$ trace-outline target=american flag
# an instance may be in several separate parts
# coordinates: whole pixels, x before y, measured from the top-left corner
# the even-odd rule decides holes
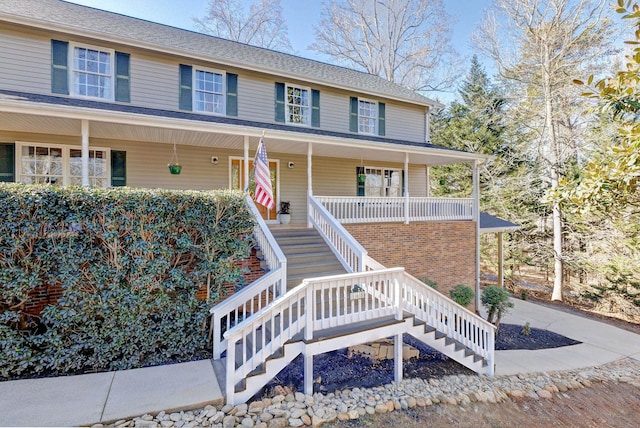
[[[273,209],[275,205],[271,181],[271,177],[267,155],[264,143],[264,135],[259,142],[254,161],[254,171],[256,187],[255,190],[255,201],[260,204],[270,209]]]

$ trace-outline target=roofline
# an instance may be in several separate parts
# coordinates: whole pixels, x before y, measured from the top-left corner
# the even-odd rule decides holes
[[[157,52],[167,53],[172,55],[210,62],[217,62],[214,58],[202,55],[195,52],[167,47],[161,44],[143,43],[123,37],[116,37],[88,29],[81,29],[32,18],[0,12],[0,20],[24,26],[53,31],[84,37],[89,37]],[[424,96],[425,102],[374,92],[364,92],[360,89],[342,85],[338,82],[316,79],[311,79],[307,76],[299,75],[276,69],[253,67],[247,64],[231,61],[225,59],[224,64],[240,69],[269,74],[331,87],[353,92],[361,92],[377,96],[381,98],[433,108],[440,108],[441,104]],[[153,24],[188,32],[207,37],[217,37],[198,32],[129,16],[83,5],[72,4],[81,7],[85,7],[105,13],[110,13],[132,19],[149,22]],[[255,46],[247,45],[253,48],[264,49],[283,55],[289,55],[306,60],[335,67],[340,67],[332,64]],[[363,73],[362,71],[341,67],[353,72]],[[231,43],[241,43],[221,38],[217,38]]]
[[[215,132],[259,138],[265,129],[273,124],[257,122],[253,125],[247,124],[235,124],[193,120],[195,119],[158,116],[141,113],[106,110],[96,108],[32,102],[25,106],[23,101],[14,101],[0,98],[0,112],[37,115],[42,116],[53,116],[61,118],[81,120],[85,119],[98,122],[110,122],[122,124],[154,127],[203,132]],[[383,150],[401,153],[441,156],[460,160],[460,162],[482,161],[493,158],[492,156],[449,149],[432,146],[416,146],[407,144],[361,139],[301,132],[267,128],[267,132],[276,138],[284,140],[297,141],[303,140],[310,143],[360,148],[365,144],[367,149]]]
[[[480,230],[479,228],[481,234],[488,233],[510,232],[514,232],[522,228],[520,227],[522,226],[506,226],[504,227],[498,227],[484,228],[480,227]]]

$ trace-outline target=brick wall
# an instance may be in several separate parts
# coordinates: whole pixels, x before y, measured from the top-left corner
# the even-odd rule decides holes
[[[427,278],[436,282],[438,291],[448,297],[450,289],[459,284],[463,284],[475,289],[475,244],[475,222],[429,222],[404,224],[400,223],[350,224],[344,225],[349,232],[364,246],[370,256],[387,267],[404,267],[407,272],[420,279]],[[474,312],[476,306],[472,304],[468,308]]]

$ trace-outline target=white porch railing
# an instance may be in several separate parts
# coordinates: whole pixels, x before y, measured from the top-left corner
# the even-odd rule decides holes
[[[228,403],[234,404],[235,385],[263,363],[279,349],[285,354],[285,345],[297,335],[298,341],[312,341],[315,331],[352,324],[363,321],[393,317],[400,321],[405,312],[413,314],[417,320],[423,321],[445,335],[458,341],[486,360],[487,374],[493,375],[495,327],[491,324],[437,292],[405,272],[402,267],[377,271],[354,273],[306,280],[270,305],[260,310],[249,322],[245,322],[230,329],[224,335],[228,342],[226,368],[226,398]],[[295,349],[296,355],[306,350],[303,344]],[[349,337],[345,336],[345,346],[349,346]],[[305,385],[313,385],[305,379]],[[254,389],[263,385],[252,385]],[[407,328],[414,325],[407,322]],[[292,359],[295,355],[288,355]]]
[[[448,221],[473,220],[473,198],[415,198],[393,197],[349,197],[315,196],[316,200],[322,204],[332,215],[342,223],[392,222],[415,221]]]
[[[335,218],[316,197],[310,195],[308,199],[309,217],[312,224],[329,245],[348,272],[361,272],[365,270],[367,252],[362,246]]]
[[[287,263],[286,258],[266,224],[250,196],[246,196],[246,202],[256,221],[256,225],[253,232],[253,236],[260,248],[269,269],[268,273],[214,307],[210,311],[212,318],[211,324],[213,340],[213,353],[214,359],[219,359],[223,351],[227,350],[227,342],[223,335],[223,333],[250,315],[259,311],[285,292],[287,280]]]

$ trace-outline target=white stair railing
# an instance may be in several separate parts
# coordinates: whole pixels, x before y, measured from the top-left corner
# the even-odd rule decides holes
[[[465,346],[486,360],[489,365],[489,374],[493,375],[493,361],[495,334],[495,326],[422,282],[409,274],[404,273],[404,277],[402,293],[403,309],[412,314],[418,319]]]
[[[269,272],[260,278],[212,308],[210,312],[212,316],[211,326],[213,339],[213,359],[219,359],[223,351],[227,350],[228,345],[223,333],[269,304],[285,292],[287,280],[287,260],[250,196],[246,196],[246,202],[256,222],[253,232],[253,237],[256,241],[265,259]]]
[[[308,199],[309,211],[309,217],[312,224],[331,248],[348,272],[363,272],[366,268],[365,264],[367,252],[364,248],[316,198],[310,195]]]
[[[286,344],[298,334],[298,341],[308,342],[314,339],[314,332],[371,320],[393,317],[397,320],[401,320],[405,312],[465,346],[484,359],[487,365],[487,374],[493,375],[495,327],[491,324],[406,273],[402,267],[381,270],[308,279],[256,314],[248,321],[235,326],[223,335],[228,342],[226,368],[226,402],[234,404],[235,385],[244,379],[254,370],[260,367],[272,377],[278,373],[269,373],[269,367],[262,366],[277,351],[284,353]],[[347,334],[344,338],[344,347],[352,344]],[[304,342],[297,352],[304,352]],[[251,385],[255,389],[263,385]]]

